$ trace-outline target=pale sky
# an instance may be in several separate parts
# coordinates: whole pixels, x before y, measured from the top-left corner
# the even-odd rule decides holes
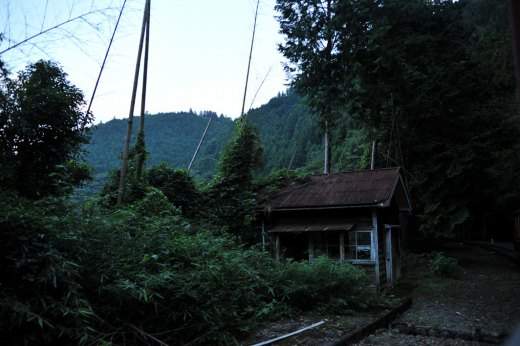
[[[235,118],[240,114],[255,12],[256,0],[151,0],[150,57],[149,63],[146,108],[149,113],[192,110],[197,111],[210,110]],[[0,55],[13,73],[41,58],[58,61],[69,77],[70,81],[84,91],[86,100],[90,101],[93,88],[120,8],[124,0],[0,0],[0,29],[13,44],[33,34],[93,9],[112,7],[112,11],[104,11],[111,16],[88,15],[86,21],[78,20],[29,42],[38,44],[26,44]],[[127,4],[110,53],[92,108],[96,122],[128,117],[144,4],[145,0],[127,0]],[[256,92],[253,108],[266,103],[279,92],[285,91],[287,82],[282,63],[283,59],[275,46],[283,40],[279,33],[274,10],[275,0],[261,0],[259,10],[246,105],[246,111],[251,105]],[[139,113],[141,92],[139,88],[135,114]],[[5,39],[0,45],[1,52],[10,45]]]

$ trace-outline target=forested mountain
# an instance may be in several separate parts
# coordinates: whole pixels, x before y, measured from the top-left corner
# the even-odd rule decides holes
[[[268,173],[274,170],[286,168],[299,169],[305,168],[310,171],[319,170],[321,166],[321,157],[315,157],[321,150],[321,139],[318,132],[316,119],[310,115],[302,98],[291,91],[287,94],[281,94],[270,100],[266,105],[250,111],[250,120],[259,130],[260,138],[264,146],[264,156],[262,173]]]
[[[192,174],[200,179],[210,178],[215,170],[220,151],[232,134],[233,123],[231,119],[208,111],[198,114],[191,112],[163,113],[147,116],[145,122],[146,144],[149,155],[146,166],[154,166],[161,162],[166,162],[176,168],[187,168],[210,117],[212,122],[209,128],[204,142],[192,167]],[[88,153],[85,158],[94,168],[96,177],[94,182],[97,187],[106,177],[110,170],[118,169],[120,165],[120,159],[126,133],[127,119],[114,119],[108,122],[97,125],[93,130],[91,142],[84,147]],[[139,117],[135,117],[133,124],[133,144],[138,129]]]
[[[280,94],[261,107],[250,112],[250,121],[259,128],[260,137],[264,145],[264,165],[261,172],[265,174],[277,170],[287,168],[300,170],[314,173],[323,171],[323,144],[322,131],[319,126],[318,118],[309,111],[304,99],[296,94],[292,89],[285,94]],[[346,116],[341,123],[332,133],[333,142],[332,155],[333,166],[331,171],[342,171],[366,168],[369,163],[370,143],[365,131]]]
[[[310,114],[303,98],[290,90],[286,93],[282,93],[272,99],[266,104],[249,112],[249,122],[258,129],[263,148],[263,163],[259,173],[265,174],[284,168],[296,169],[307,172],[320,172],[323,168],[323,145],[317,118]],[[213,120],[191,171],[194,177],[200,180],[212,177],[223,146],[231,138],[233,130],[233,122],[230,118],[219,116],[212,112],[197,114],[193,112],[164,113],[147,116],[145,128],[147,149],[149,153],[148,168],[164,161],[175,168],[187,168],[210,116]],[[92,140],[85,148],[89,153],[86,158],[95,170],[97,189],[110,170],[119,168],[121,154],[127,123],[126,119],[114,119],[106,123],[97,125],[93,131]],[[355,128],[351,122],[346,122],[334,131],[335,144],[333,148],[333,171],[339,171],[367,167],[369,155],[369,143],[364,130]],[[136,117],[132,134],[136,134],[139,121]]]
[[[165,113],[150,115],[146,118],[145,131],[146,148],[149,154],[147,164],[148,168],[164,161],[175,168],[187,168],[210,117],[212,122],[190,172],[199,180],[212,178],[223,147],[233,134],[233,119],[208,111],[199,114],[191,112]],[[281,168],[312,166],[314,161],[320,161],[315,156],[320,150],[320,139],[316,130],[316,126],[301,98],[293,93],[278,95],[267,104],[251,111],[250,122],[258,128],[264,147],[264,165],[261,171],[266,172]],[[127,119],[114,119],[106,123],[97,125],[93,130],[91,143],[84,147],[88,152],[86,159],[94,168],[96,177],[95,182],[96,188],[104,181],[109,171],[119,168],[122,149],[126,132]],[[139,121],[139,116],[133,121],[133,142],[137,132]]]

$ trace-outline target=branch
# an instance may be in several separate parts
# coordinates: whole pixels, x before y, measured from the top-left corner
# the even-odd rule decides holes
[[[142,336],[145,338],[149,338],[155,341],[161,345],[164,346],[169,346],[169,345],[151,335],[138,328],[134,325],[130,324],[129,326],[134,329]]]
[[[95,14],[102,13],[110,8],[106,8],[104,9],[103,9],[92,11],[85,13],[73,18],[71,18],[63,22],[44,30],[21,41],[15,44],[0,52],[0,56],[1,55],[37,37],[47,33],[51,31],[62,27],[63,26],[79,19],[83,19],[88,16]]]

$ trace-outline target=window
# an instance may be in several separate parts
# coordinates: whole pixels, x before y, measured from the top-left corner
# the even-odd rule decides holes
[[[348,233],[348,241],[346,245],[346,252],[345,256],[347,260],[371,260],[372,242],[372,231],[354,231]]]
[[[340,260],[340,250],[339,233],[335,232],[317,232],[314,236],[314,256],[317,257],[325,255],[332,259]]]

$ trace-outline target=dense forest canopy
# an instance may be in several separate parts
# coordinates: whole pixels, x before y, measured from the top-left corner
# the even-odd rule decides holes
[[[147,147],[149,152],[148,165],[155,165],[165,161],[176,168],[187,168],[200,138],[210,117],[212,122],[198,160],[194,162],[192,169],[193,174],[200,179],[210,178],[215,169],[217,160],[225,142],[230,139],[232,124],[231,119],[218,115],[213,112],[207,111],[197,114],[189,110],[189,112],[167,113],[154,114],[146,116],[146,132],[151,134],[145,137]],[[88,152],[86,159],[93,167],[100,181],[111,170],[119,168],[123,142],[127,121],[123,119],[114,119],[110,121],[94,126],[92,130],[92,139],[84,148]],[[139,122],[139,117],[135,118],[133,131],[136,135]]]
[[[304,99],[296,94],[292,89],[271,99],[268,103],[249,111],[250,124],[256,128],[264,149],[262,163],[257,172],[263,175],[282,169],[293,169],[305,172],[320,173],[323,165],[322,139],[319,133],[318,118],[310,113]],[[145,139],[149,154],[147,165],[154,166],[162,162],[178,169],[186,169],[189,163],[205,128],[209,115],[214,117],[190,173],[198,180],[210,179],[216,172],[218,159],[226,141],[232,137],[233,121],[229,118],[209,112],[196,113],[192,112],[152,114],[147,119],[147,135]],[[98,191],[110,171],[119,168],[123,137],[126,120],[115,119],[105,123],[96,125],[92,130],[92,139],[85,149],[88,153],[85,160],[93,167],[95,172],[94,191]],[[366,131],[350,122],[346,122],[334,130],[334,136],[342,141],[342,145],[333,147],[333,156],[336,171],[368,168],[369,150],[370,146],[366,137]]]
[[[421,230],[429,235],[450,235],[481,232],[490,227],[497,227],[519,205],[520,182],[516,177],[520,164],[518,155],[520,128],[514,90],[513,55],[506,3],[498,0],[456,1],[399,0],[395,1],[305,0],[278,0],[276,7],[280,14],[278,18],[285,41],[280,46],[280,51],[289,61],[286,67],[293,77],[293,85],[307,100],[309,107],[324,121],[335,126],[354,121],[369,134],[370,138],[381,143],[378,149],[378,165],[402,165],[406,170]]]

